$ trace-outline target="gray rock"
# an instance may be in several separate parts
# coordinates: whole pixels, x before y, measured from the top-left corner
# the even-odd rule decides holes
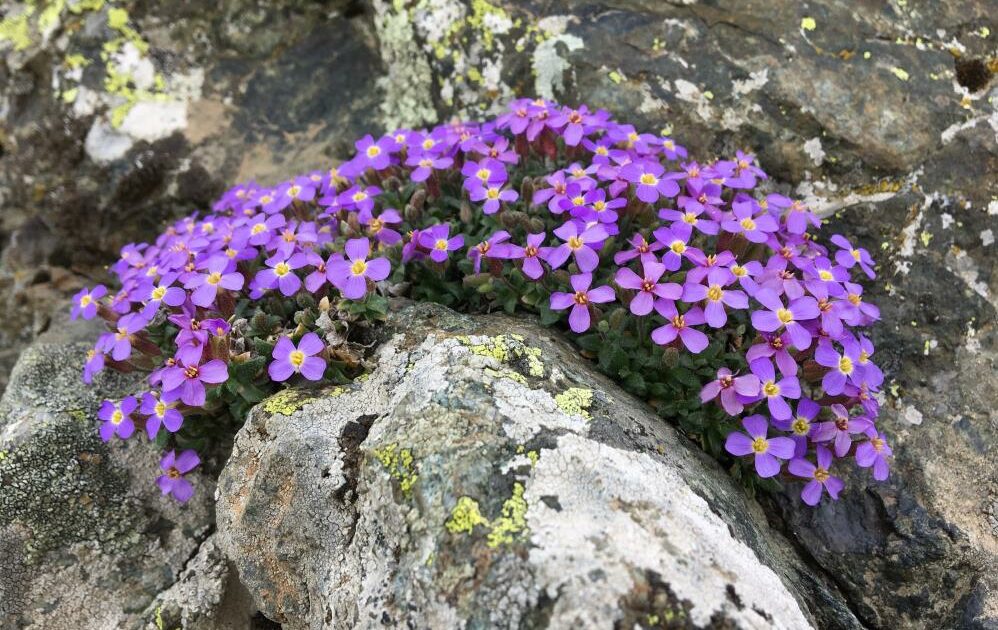
[[[232,455],[219,479],[217,540],[264,615],[288,628],[402,626],[425,627],[630,627],[636,624],[762,628],[860,627],[832,586],[802,563],[786,540],[768,527],[759,509],[725,473],[636,400],[594,372],[589,363],[537,325],[502,317],[462,317],[442,307],[419,305],[396,313],[389,338],[377,351],[377,369],[351,386],[316,392],[292,390],[256,407],[236,439]]]
[[[146,622],[141,613],[157,592],[169,588],[211,529],[213,480],[203,475],[194,475],[200,490],[185,507],[162,498],[153,482],[158,468],[158,453],[139,437],[106,445],[97,437],[95,417],[99,400],[135,391],[135,378],[103,377],[90,389],[79,380],[88,344],[68,341],[77,336],[95,334],[92,326],[78,326],[53,335],[25,350],[11,374],[11,383],[0,404],[0,611],[3,627],[61,629],[88,627],[138,627]]]

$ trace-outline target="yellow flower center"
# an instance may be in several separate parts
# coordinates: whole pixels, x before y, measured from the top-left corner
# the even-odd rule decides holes
[[[362,191],[358,191],[353,194],[352,198],[354,202],[360,202],[365,200],[368,196],[366,192]]]
[[[496,188],[489,188],[487,191],[487,198],[493,200],[498,199],[500,191]]]
[[[829,479],[830,475],[829,471],[821,467],[817,467],[814,472],[814,479],[822,483],[823,483]]]
[[[709,287],[707,294],[708,299],[715,302],[721,299],[723,295],[723,289],[718,285],[713,285]]]
[[[219,272],[213,272],[209,274],[206,280],[207,283],[213,285],[218,285],[222,278],[222,274]]]
[[[283,277],[290,273],[291,269],[289,265],[284,262],[280,262],[275,266],[274,273],[279,277]]]
[[[697,216],[691,213],[687,212],[683,214],[682,220],[686,223],[692,225],[696,224],[697,220],[698,220]]]
[[[78,302],[81,307],[86,307],[92,303],[92,297],[89,295],[83,295]]]
[[[756,223],[751,218],[747,217],[740,221],[740,225],[746,230],[750,231],[756,229]]]
[[[578,206],[582,206],[585,202],[584,198],[580,195],[573,198],[572,201],[573,205]]]
[[[269,195],[263,195],[260,200],[262,204],[269,204],[272,200],[273,202],[273,198],[272,196],[268,194]]]
[[[476,172],[476,176],[480,181],[485,182],[490,178],[491,174],[491,170],[486,168],[481,168]]]
[[[366,272],[367,266],[366,262],[363,260],[355,260],[351,266],[351,273],[356,276],[362,276]]]
[[[686,244],[681,241],[677,240],[670,245],[670,250],[677,254],[683,254],[686,249]]]
[[[594,202],[593,207],[596,212],[603,212],[606,208],[606,202],[597,200],[599,201]],[[577,204],[580,205],[582,204]]]
[[[784,325],[793,321],[793,315],[791,311],[784,308],[780,308],[777,312],[777,316],[780,322],[782,322]]]
[[[376,145],[372,145],[366,149],[366,154],[369,158],[373,158],[381,154],[381,149]]]
[[[301,187],[297,185],[293,185],[288,189],[287,194],[292,197],[297,197],[301,191]]]
[[[154,289],[151,296],[154,301],[158,301],[162,299],[165,295],[167,291],[166,287],[160,286]]]
[[[761,454],[766,452],[769,448],[768,441],[762,437],[758,437],[753,440],[752,445],[752,450],[756,453]]]
[[[293,350],[289,355],[289,360],[292,365],[296,368],[300,368],[306,358],[304,353],[299,350]]]
[[[862,299],[858,294],[854,294],[850,293],[847,297],[848,301],[855,306],[857,306],[861,303]]]
[[[833,274],[829,271],[824,269],[819,271],[819,278],[825,281],[829,281],[834,278]]]
[[[568,239],[567,245],[573,250],[577,250],[583,247],[584,243],[578,236],[573,236]]]
[[[110,420],[112,424],[117,425],[121,423],[124,419],[123,413],[117,408],[113,413]]]
[[[640,183],[644,185],[650,185],[652,186],[657,185],[658,181],[657,177],[649,173],[643,173],[640,178]]]
[[[685,328],[686,324],[685,323],[685,319],[683,315],[675,315],[671,320],[673,326],[677,329],[681,329]]]
[[[747,275],[747,271],[744,267],[739,265],[736,265],[731,268],[732,273],[737,277],[743,277]]]
[[[599,155],[604,156],[608,155],[608,150],[606,147],[602,146],[598,146],[595,151],[595,153]]]
[[[858,249],[852,249],[850,253],[855,260],[859,261],[861,257],[861,255]]]
[[[295,233],[290,230],[283,230],[282,237],[285,242],[290,243],[294,242],[296,239]]]
[[[845,375],[849,375],[853,372],[854,368],[852,360],[848,357],[844,356],[839,359],[839,371]]]
[[[227,248],[225,251],[225,255],[229,258],[235,258],[238,253],[239,252],[235,249],[231,248]]]
[[[773,381],[766,381],[762,388],[763,393],[768,397],[773,397],[779,395],[781,390],[778,384]]]
[[[256,235],[266,231],[267,227],[264,223],[258,223],[253,226],[251,230],[251,234]]]
[[[639,136],[636,132],[630,132],[627,136],[628,142],[633,143],[637,141]]]
[[[153,265],[155,266],[152,266],[148,269],[147,270],[145,274],[148,277],[153,277],[157,275],[158,275],[158,266]]]
[[[574,300],[576,304],[581,305],[588,305],[589,301],[587,294],[584,292],[577,292],[574,296]]]
[[[880,437],[875,437],[870,439],[871,444],[875,450],[879,452],[882,451],[885,445],[884,441]]]
[[[802,436],[807,435],[810,429],[810,422],[807,418],[799,416],[792,424],[792,431],[797,435]]]
[[[428,150],[432,148],[435,144],[434,140],[428,138],[428,139],[424,140],[422,144],[422,146],[424,150]]]
[[[162,400],[156,403],[154,410],[156,415],[161,418],[164,417],[167,410],[167,406]]]
[[[434,249],[442,251],[447,251],[448,247],[447,240],[443,239],[438,239],[434,245]]]
[[[870,355],[864,349],[860,354],[858,358],[859,363],[864,365],[868,362]]]

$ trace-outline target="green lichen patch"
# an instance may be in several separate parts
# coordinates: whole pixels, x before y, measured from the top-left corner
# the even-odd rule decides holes
[[[300,390],[292,389],[284,389],[263,401],[262,405],[266,412],[272,414],[280,414],[289,416],[300,409],[313,398]]]
[[[504,502],[499,516],[492,520],[486,519],[481,513],[478,501],[466,496],[459,498],[445,526],[451,534],[472,534],[476,526],[480,526],[487,530],[486,543],[489,548],[498,548],[524,539],[527,529],[526,519],[527,503],[524,497],[524,486],[517,481],[513,486],[511,497]]]
[[[415,461],[410,449],[406,448],[399,449],[397,444],[393,443],[381,448],[376,448],[372,452],[375,457],[398,483],[403,495],[407,497],[411,496],[412,490],[419,477],[416,471]]]
[[[482,516],[478,502],[468,497],[461,497],[451,512],[451,516],[447,521],[445,525],[448,531],[454,534],[464,533],[471,534],[475,526],[482,525],[489,526],[489,521]]]
[[[501,334],[493,336],[457,336],[458,341],[474,354],[494,359],[502,363],[508,364],[517,369],[521,375],[541,379],[544,375],[544,364],[541,358],[541,349],[533,346],[528,346],[521,335],[511,334]],[[513,378],[519,382],[526,382],[518,379]]]
[[[591,389],[572,387],[555,396],[555,401],[559,408],[567,414],[570,415],[580,416],[586,419],[592,419],[589,410],[593,401],[594,395]]]

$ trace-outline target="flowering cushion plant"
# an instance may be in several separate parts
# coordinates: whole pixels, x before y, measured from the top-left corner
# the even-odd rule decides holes
[[[871,360],[873,345],[861,330],[879,318],[878,308],[864,300],[859,278],[875,276],[870,254],[836,234],[827,247],[812,234],[821,221],[797,200],[756,191],[766,176],[751,155],[739,151],[733,159],[699,163],[670,138],[641,133],[604,112],[526,99],[513,101],[506,113],[489,122],[451,124],[360,139],[355,158],[332,169],[303,174],[272,187],[247,182],[228,190],[210,210],[174,223],[152,243],[127,245],[112,269],[121,287],[111,296],[103,285],[78,293],[72,317],[101,317],[110,325],[88,355],[84,381],[106,368],[147,371],[150,391],[102,406],[102,439],[128,439],[142,420],[146,435],[166,451],[159,486],[181,502],[192,496],[186,474],[200,462],[191,448],[203,447],[223,418],[239,423],[251,406],[287,383],[344,383],[362,373],[364,328],[386,317],[389,295],[433,301],[469,312],[534,312],[545,325],[567,325],[581,352],[628,390],[643,398],[712,453],[740,465],[733,469],[797,483],[806,504],[837,498],[844,482],[830,471],[850,465],[872,469],[875,479],[886,479],[891,449],[875,425],[882,374]]]

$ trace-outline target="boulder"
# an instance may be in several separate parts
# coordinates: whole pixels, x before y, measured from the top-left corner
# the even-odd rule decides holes
[[[69,629],[87,627],[142,627],[154,617],[143,618],[143,611],[157,593],[170,587],[212,529],[213,479],[196,473],[197,495],[184,507],[161,497],[154,481],[158,467],[158,453],[141,439],[103,444],[96,433],[96,412],[101,399],[133,393],[137,379],[121,375],[101,375],[91,389],[79,382],[88,342],[76,341],[97,334],[94,326],[65,324],[24,350],[11,375],[10,385],[0,402],[0,596],[0,619],[4,628]]]
[[[723,470],[637,400],[595,372],[590,362],[548,331],[526,321],[496,316],[466,318],[440,306],[418,305],[396,312],[375,355],[377,368],[351,385],[321,390],[287,390],[255,408],[238,436],[218,484],[217,541],[262,613],[287,628],[403,626],[416,627],[731,627],[754,628],[861,627],[829,579],[803,562],[789,541],[768,526],[759,508]]]

